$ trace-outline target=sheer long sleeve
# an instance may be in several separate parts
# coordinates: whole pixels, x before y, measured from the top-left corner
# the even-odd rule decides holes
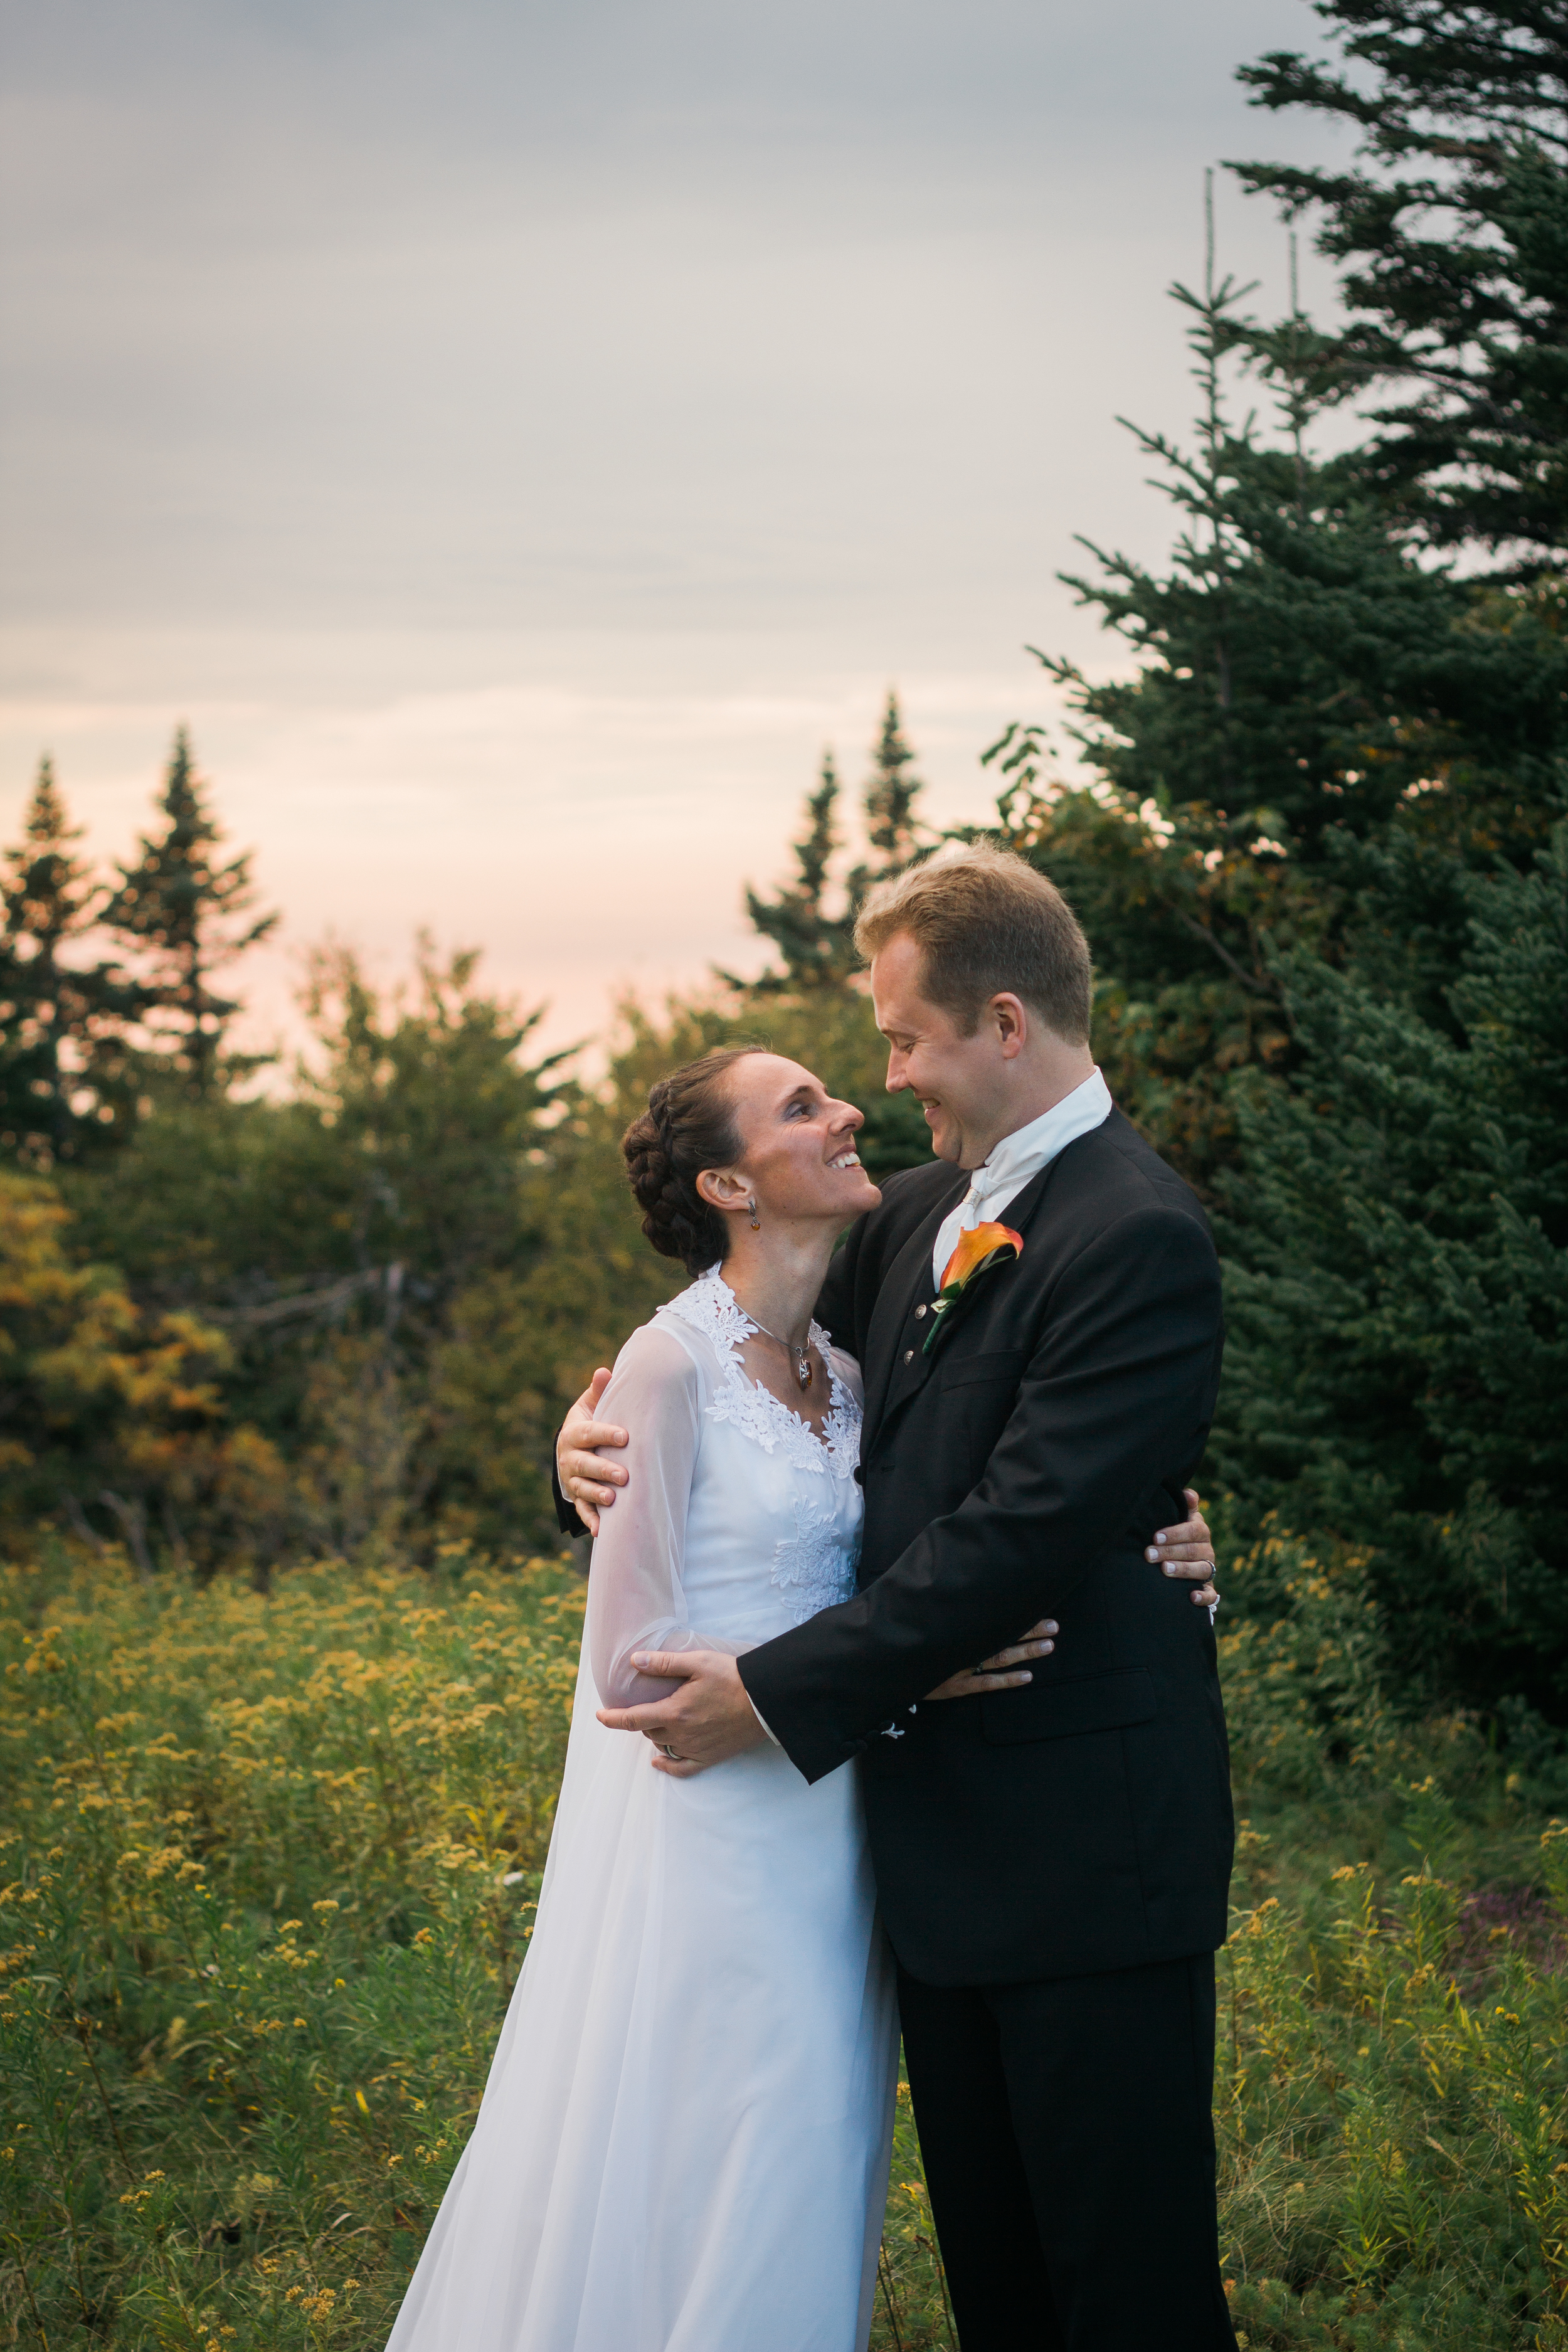
[[[592,1673],[602,1706],[626,1707],[668,1696],[678,1685],[637,1671],[629,1662],[634,1650],[710,1650],[733,1655],[752,1645],[705,1634],[689,1623],[681,1580],[689,1505],[701,1428],[701,1377],[687,1349],[670,1333],[650,1325],[635,1333],[623,1349],[599,1407],[600,1417],[619,1422],[629,1433],[623,1459],[629,1476],[612,1508],[603,1512],[591,1559],[586,1631]]]

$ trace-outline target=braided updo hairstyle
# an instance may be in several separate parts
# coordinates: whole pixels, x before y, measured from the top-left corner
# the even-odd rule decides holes
[[[711,1051],[658,1081],[649,1091],[648,1108],[627,1128],[621,1144],[634,1195],[643,1212],[642,1231],[655,1250],[681,1260],[691,1276],[699,1276],[724,1257],[727,1220],[697,1192],[696,1179],[703,1171],[722,1167],[739,1158],[741,1143],[725,1079],[733,1064],[764,1047],[741,1046]]]

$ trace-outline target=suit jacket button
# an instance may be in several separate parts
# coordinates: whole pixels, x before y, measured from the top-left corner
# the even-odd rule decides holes
[[[928,1311],[925,1304],[921,1304],[915,1307],[915,1319],[922,1319]]]
[[[912,1348],[904,1350],[903,1361],[907,1364],[912,1360],[914,1351]]]

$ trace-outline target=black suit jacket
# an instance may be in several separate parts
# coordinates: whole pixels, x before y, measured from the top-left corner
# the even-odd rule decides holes
[[[1118,1111],[1070,1145],[1002,1213],[1025,1238],[1023,1255],[978,1276],[928,1358],[934,1234],[968,1180],[945,1162],[896,1174],[836,1256],[817,1316],[865,1369],[865,1528],[857,1597],[740,1658],[743,1684],[782,1745],[809,1780],[862,1756],[866,1805],[884,1918],[898,1955],[913,1976],[934,1984],[1004,1982],[1126,1968],[1215,1948],[1225,1937],[1233,1827],[1214,1633],[1186,1583],[1163,1578],[1142,1555],[1153,1529],[1185,1516],[1180,1490],[1202,1454],[1217,1389],[1223,1333],[1217,1262],[1200,1204]],[[1035,1662],[1031,1685],[986,1697],[920,1705],[921,1695],[1047,1614],[1062,1626],[1056,1654]]]

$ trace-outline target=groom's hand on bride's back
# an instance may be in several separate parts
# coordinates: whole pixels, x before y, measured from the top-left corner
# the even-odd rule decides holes
[[[595,1420],[597,1406],[611,1376],[607,1368],[597,1369],[587,1388],[570,1408],[556,1442],[556,1466],[562,1492],[574,1506],[587,1530],[595,1537],[599,1529],[599,1511],[614,1504],[616,1486],[626,1485],[628,1474],[624,1465],[605,1458],[599,1448],[625,1448],[629,1437],[625,1428]]]
[[[1178,1527],[1159,1529],[1144,1553],[1148,1562],[1161,1567],[1167,1577],[1187,1580],[1199,1588],[1191,1595],[1194,1604],[1216,1608],[1220,1599],[1214,1581],[1215,1564],[1214,1541],[1195,1489],[1183,1489],[1188,1507],[1188,1518]]]

